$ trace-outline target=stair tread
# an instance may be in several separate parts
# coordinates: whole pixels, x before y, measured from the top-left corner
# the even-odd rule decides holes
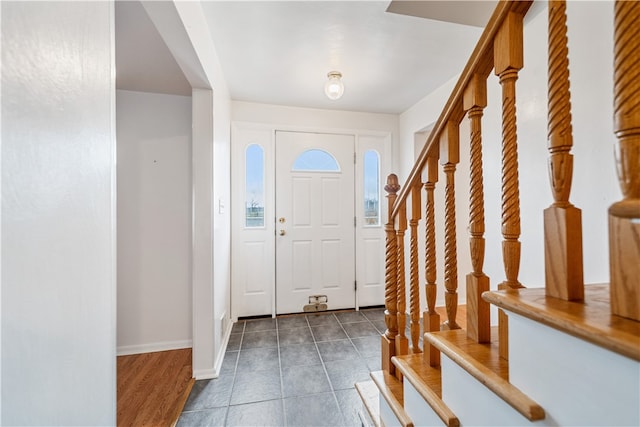
[[[391,375],[384,371],[374,371],[369,374],[379,390],[379,391],[391,408],[403,427],[413,427],[413,423],[404,410],[404,405],[403,384],[395,376]]]
[[[482,344],[468,338],[465,330],[448,330],[424,334],[427,340],[453,361],[510,405],[521,414],[531,421],[542,420],[545,416],[544,409],[538,404],[509,382],[509,375],[508,362],[500,357],[497,340],[497,327],[493,327],[491,331],[492,338],[491,343]]]
[[[482,297],[492,304],[511,312],[518,314],[554,328],[640,362],[640,322],[611,314],[609,284],[595,284],[585,285],[583,302],[574,302],[546,296],[544,288],[525,288],[514,290],[485,292]]]
[[[375,427],[381,427],[380,421],[379,404],[379,392],[373,380],[369,380],[355,383],[355,387],[362,400],[367,411]]]
[[[398,367],[404,376],[412,379],[417,378],[432,390],[437,396],[441,398],[441,372],[439,367],[432,367],[425,363],[424,362],[424,357],[422,353],[400,356],[395,356],[392,360],[395,366]]]
[[[397,356],[392,359],[394,364],[400,371],[403,375],[405,381],[409,381],[418,392],[440,418],[446,426],[455,427],[459,425],[459,420],[449,408],[442,400],[441,371],[439,367],[432,367],[425,363],[423,353],[403,356]]]
[[[499,346],[498,327],[491,327],[491,342],[479,344],[472,339],[468,338],[466,331],[461,329],[455,330],[445,330],[436,332],[436,334],[446,339],[487,368],[504,380],[509,382],[509,366],[508,361],[499,356]]]

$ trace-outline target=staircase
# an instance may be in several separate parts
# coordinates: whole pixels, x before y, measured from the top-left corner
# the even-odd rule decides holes
[[[569,201],[573,169],[571,112],[566,2],[553,0],[548,3],[548,178],[554,201],[541,213],[544,223],[544,287],[526,289],[518,278],[521,254],[519,173],[515,103],[517,74],[524,66],[523,34],[525,17],[532,1],[500,1],[403,186],[394,175],[389,175],[386,186],[389,216],[386,224],[385,307],[386,332],[381,336],[382,370],[371,374],[371,381],[356,384],[373,424],[386,426],[467,425],[507,426],[542,425],[640,425],[640,106],[640,2],[619,1],[611,4],[614,10],[614,125],[618,179],[623,198],[602,211],[609,221],[609,246],[601,252],[610,259],[610,283],[584,285],[581,210]],[[502,258],[505,278],[492,290],[483,266],[485,257],[485,205],[483,184],[482,115],[487,103],[487,81],[492,70],[499,79],[502,101],[501,203],[502,253],[488,255]],[[455,175],[460,158],[460,130],[464,119],[468,121],[470,151],[469,244],[472,272],[458,272],[456,224],[461,210],[456,204]],[[443,279],[446,318],[443,322],[435,308],[438,290],[436,265],[444,265]],[[458,319],[458,274],[466,275],[466,321]],[[444,173],[444,202],[437,206],[436,190],[439,170]],[[419,230],[424,233],[424,263],[422,267],[418,256]],[[444,227],[437,228],[436,211],[444,220]],[[497,310],[497,326],[491,323],[491,310]],[[444,236],[442,247],[436,245],[436,234]]]

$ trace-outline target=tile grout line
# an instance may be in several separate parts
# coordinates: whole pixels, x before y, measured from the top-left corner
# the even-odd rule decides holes
[[[351,413],[349,412],[350,404],[345,409],[341,406],[340,401],[337,396],[338,392],[331,380],[326,363],[319,349],[320,342],[328,342],[342,340],[342,338],[336,340],[318,341],[310,322],[310,317],[305,313],[299,313],[304,317],[304,321],[312,339],[316,353],[325,374],[325,378],[330,386],[329,392],[333,393],[334,402],[338,407],[342,422],[349,422]],[[239,364],[241,355],[248,350],[243,348],[245,341],[245,335],[248,331],[248,321],[244,320],[239,334],[240,336],[236,360],[233,366],[233,376],[228,401],[224,408],[224,415],[223,422],[226,427],[230,419],[231,400],[234,392],[236,392]],[[283,425],[287,426],[290,421],[287,416],[284,389],[284,375],[282,357],[282,346],[284,345],[280,338],[281,333],[280,324],[277,318],[274,318],[275,328],[279,375],[280,395]],[[361,361],[365,363],[367,370],[371,373],[371,369],[361,351],[354,343],[354,339],[366,337],[351,337],[347,332],[345,326],[346,323],[367,323],[377,330],[372,320],[358,310],[353,313],[359,313],[361,317],[354,322],[347,321],[343,323],[335,313],[331,313],[327,315],[333,317],[331,324],[336,320],[339,325],[341,330],[349,341]],[[324,394],[327,392],[320,392],[297,396],[300,397],[311,396],[315,394]],[[324,325],[320,324],[314,326],[327,327],[326,322]],[[256,403],[260,402],[248,402],[247,404]],[[254,332],[267,332],[268,330]],[[291,328],[284,328],[285,331]]]
[[[351,338],[344,327],[343,324],[335,314],[334,315],[340,327],[351,344],[356,351],[360,358],[360,359],[364,359],[358,349],[353,342]],[[337,398],[336,390],[334,388],[332,383],[330,382],[331,386],[333,390],[334,398],[343,418],[343,421],[347,422],[347,418],[345,415],[340,403]],[[368,318],[362,314],[360,315],[368,321]],[[354,313],[360,313],[360,310],[355,310]],[[367,368],[370,372],[368,365],[367,364]],[[352,323],[357,323],[356,321]],[[375,325],[374,328],[375,330]],[[324,365],[324,360],[323,363]],[[354,386],[355,388],[355,383]]]
[[[310,324],[307,316],[305,314],[305,317],[309,326],[319,358],[327,380],[330,386],[332,395],[340,413],[342,417],[343,422],[346,421],[341,407],[338,401],[335,388],[328,374],[328,371],[326,367],[324,359],[319,351],[318,342],[316,339],[315,334],[313,334],[313,329]],[[338,319],[334,313],[330,313],[339,324],[340,324]]]
[[[247,322],[243,320],[243,324],[240,341],[238,349],[238,353],[235,364],[233,374],[233,378],[231,390],[229,394],[229,399],[227,402],[224,420],[224,426],[227,426],[227,422],[230,408],[231,404],[231,400],[236,383],[237,372],[240,359],[240,355],[242,350],[242,346],[244,339],[244,335],[246,327]]]
[[[280,379],[281,397],[281,405],[283,416],[283,425],[286,426],[288,425],[285,405],[284,386],[284,373],[282,369],[282,365],[280,347],[280,329],[278,323],[277,317],[275,318],[276,326],[276,339],[278,354],[278,361],[280,376],[279,374]]]

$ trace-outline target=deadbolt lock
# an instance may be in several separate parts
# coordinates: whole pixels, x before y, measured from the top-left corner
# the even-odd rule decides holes
[[[279,223],[285,223],[285,219],[284,217],[280,217],[278,220]]]

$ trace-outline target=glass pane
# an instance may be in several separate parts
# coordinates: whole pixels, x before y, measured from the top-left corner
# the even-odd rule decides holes
[[[246,186],[245,191],[245,223],[246,227],[264,227],[264,151],[262,147],[256,144],[248,145],[246,150],[245,177]]]
[[[364,217],[365,225],[371,226],[380,224],[380,217],[379,194],[380,187],[379,172],[379,158],[378,153],[372,150],[365,151],[364,160]]]
[[[302,153],[295,161],[292,169],[295,171],[339,171],[340,169],[336,159],[326,151],[318,149],[311,149]]]

